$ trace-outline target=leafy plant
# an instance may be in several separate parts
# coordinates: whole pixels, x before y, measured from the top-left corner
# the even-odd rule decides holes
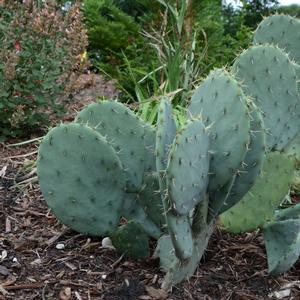
[[[23,4],[18,1],[3,1],[0,7],[0,25],[2,29],[0,35],[0,127],[0,138],[11,136],[24,136],[33,131],[40,131],[45,125],[49,124],[49,114],[61,112],[64,107],[57,102],[58,98],[74,78],[75,71],[81,68],[80,54],[84,52],[87,42],[84,29],[81,22],[82,18],[78,6],[74,6],[65,14],[52,2],[27,1]]]

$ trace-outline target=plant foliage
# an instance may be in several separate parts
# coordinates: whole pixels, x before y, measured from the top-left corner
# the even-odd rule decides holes
[[[81,22],[82,17],[78,6],[72,6],[66,14],[54,3],[49,1],[45,2],[29,0],[25,2],[15,1],[5,1],[1,3],[0,8],[0,86],[0,139],[10,136],[22,136],[41,129],[41,127],[49,123],[49,114],[58,113],[63,107],[56,101],[74,77],[74,73],[81,65],[80,54],[84,52],[87,42],[86,35]]]

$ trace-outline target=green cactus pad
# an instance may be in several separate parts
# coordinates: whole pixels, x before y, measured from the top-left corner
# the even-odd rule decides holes
[[[206,192],[208,183],[209,157],[208,151],[209,147],[209,139],[207,133],[201,120],[196,119],[187,122],[185,125],[177,135],[174,141],[170,152],[167,170],[167,181],[169,197],[172,203],[172,207],[179,215],[186,215],[202,200],[204,195]]]
[[[145,212],[156,225],[160,228],[166,227],[165,226],[166,221],[165,217],[162,200],[161,195],[159,188],[159,178],[158,174],[153,173],[149,173],[144,176],[143,186],[139,194],[138,201],[141,206]]]
[[[294,192],[298,195],[300,194],[300,170],[295,170],[294,175],[292,187]]]
[[[168,271],[168,270],[173,263],[177,260],[175,253],[175,252],[171,238],[169,235],[162,235],[157,242],[157,247],[156,245],[155,251],[153,255],[154,258],[159,258],[160,260],[160,267],[164,269],[164,271]]]
[[[237,78],[242,82],[245,93],[251,96],[256,104],[263,112],[265,126],[267,131],[266,144],[269,149],[274,149],[281,150],[297,135],[300,124],[299,122],[300,110],[295,70],[287,54],[279,48],[268,45],[253,46],[242,53],[235,61],[233,68]]]
[[[156,160],[155,151],[156,137],[156,133],[153,127],[148,124],[143,122],[144,132],[145,136],[144,140],[145,146],[145,171],[146,173],[151,172],[155,172],[156,170]]]
[[[105,136],[114,148],[122,163],[126,172],[128,182],[127,183],[127,189],[131,192],[137,192],[140,188],[142,184],[142,180],[144,169],[145,152],[144,141],[145,135],[143,125],[141,121],[132,111],[122,104],[114,101],[103,101],[99,103],[93,103],[89,105],[78,114],[75,120],[77,123],[86,124],[98,131],[101,135]]]
[[[275,210],[282,201],[284,197],[289,191],[293,176],[293,163],[286,155],[276,152],[272,152],[267,155],[265,160],[261,176],[258,177],[254,185],[244,197],[241,201],[221,215],[220,221],[227,231],[234,233],[245,232],[254,230],[273,220]]]
[[[114,150],[100,134],[88,127],[73,123],[75,124],[61,125],[51,130],[44,138],[39,148],[38,154],[37,169],[40,186],[46,202],[60,221],[76,231],[93,235],[102,235],[107,234],[115,229],[118,224],[121,213],[125,183],[126,182],[123,169],[120,161]]]
[[[134,259],[137,260],[149,257],[150,253],[148,236],[144,229],[141,227],[140,223],[135,222],[131,221],[119,227],[113,234],[111,238],[113,246],[117,249],[118,252]]]
[[[134,193],[125,193],[124,198],[124,202],[122,211],[122,215],[129,221],[132,220],[139,223],[147,233],[150,236],[156,239],[157,239],[161,236],[161,232],[159,228],[153,221],[145,212],[142,206],[140,205],[139,200],[139,195]]]
[[[253,103],[252,106],[251,118],[250,127],[251,130],[250,135],[250,142],[249,149],[246,154],[242,167],[239,171],[235,179],[234,183],[226,200],[219,213],[221,213],[229,209],[242,199],[242,198],[254,184],[257,177],[261,171],[263,163],[265,156],[265,137],[264,126],[262,117],[261,113],[257,107]]]
[[[289,54],[290,58],[300,63],[300,49],[299,45],[300,33],[300,22],[298,18],[292,17],[288,15],[277,14],[268,17],[263,20],[258,26],[254,34],[253,40],[255,44],[267,44],[267,43],[276,45],[282,49]]]
[[[289,219],[299,219],[300,221],[300,203],[297,204],[292,206],[288,208],[282,209],[275,211],[275,221],[283,221]]]
[[[208,220],[210,221],[216,218],[220,213],[221,208],[225,205],[223,204],[226,203],[237,176],[238,175],[234,175],[228,183],[223,186],[219,189],[211,192],[209,194],[209,203]]]
[[[197,89],[192,97],[189,109],[190,114],[195,117],[202,115],[205,126],[207,127],[210,140],[210,154],[211,158],[210,163],[209,191],[218,190],[228,182],[242,163],[246,153],[250,138],[249,134],[250,130],[250,119],[247,110],[247,101],[245,96],[237,81],[225,69],[218,69],[211,72],[208,76]]]
[[[283,151],[288,154],[290,156],[295,159],[295,163],[297,168],[300,168],[300,132]]]
[[[176,125],[173,117],[172,110],[172,106],[170,100],[167,98],[162,98],[160,104],[159,108],[157,125],[156,140],[156,168],[162,179],[165,175],[165,171],[167,167],[168,158],[170,149],[176,134]],[[165,182],[161,188],[163,191],[165,188]]]
[[[272,222],[272,223],[266,225],[263,229],[264,240],[266,248],[268,261],[268,270],[271,275],[278,275],[287,271],[292,267],[299,257],[300,253],[300,219],[291,219],[289,220]]]
[[[210,238],[213,232],[214,226],[213,222],[204,228],[195,240],[194,245],[192,256],[189,260],[185,261],[181,261],[176,258],[170,266],[169,264],[168,272],[166,275],[162,284],[162,289],[169,290],[172,286],[177,284],[181,282],[182,280],[187,279],[193,275],[198,266],[199,262],[203,255],[207,247]],[[162,257],[162,252],[160,252],[160,257]],[[171,250],[167,249],[169,252]],[[166,254],[163,255],[166,256]]]
[[[182,216],[178,216],[174,215],[170,210],[167,214],[167,224],[169,233],[175,250],[175,254],[178,259],[182,261],[189,259],[192,255],[193,251],[193,240],[191,226],[190,219],[188,215]]]

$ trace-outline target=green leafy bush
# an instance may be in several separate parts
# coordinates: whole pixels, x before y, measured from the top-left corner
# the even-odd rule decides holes
[[[72,6],[67,12],[63,12],[53,1],[37,1],[31,0],[23,2],[9,0],[1,2],[0,9],[0,130],[0,138],[3,139],[10,136],[25,136],[32,132],[37,131],[49,123],[49,115],[60,112],[64,106],[58,103],[57,99],[71,82],[77,69],[81,67],[80,54],[84,52],[87,42],[86,35],[81,23],[82,19],[79,6]]]

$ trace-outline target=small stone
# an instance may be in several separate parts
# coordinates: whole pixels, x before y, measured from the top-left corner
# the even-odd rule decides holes
[[[3,250],[1,253],[0,259],[3,260],[7,257],[8,254],[6,250]]]
[[[111,239],[108,237],[106,237],[102,239],[102,247],[108,249],[115,249],[115,248],[112,243]]]
[[[63,250],[65,247],[66,246],[62,243],[60,243],[56,245],[56,249],[61,250]]]

